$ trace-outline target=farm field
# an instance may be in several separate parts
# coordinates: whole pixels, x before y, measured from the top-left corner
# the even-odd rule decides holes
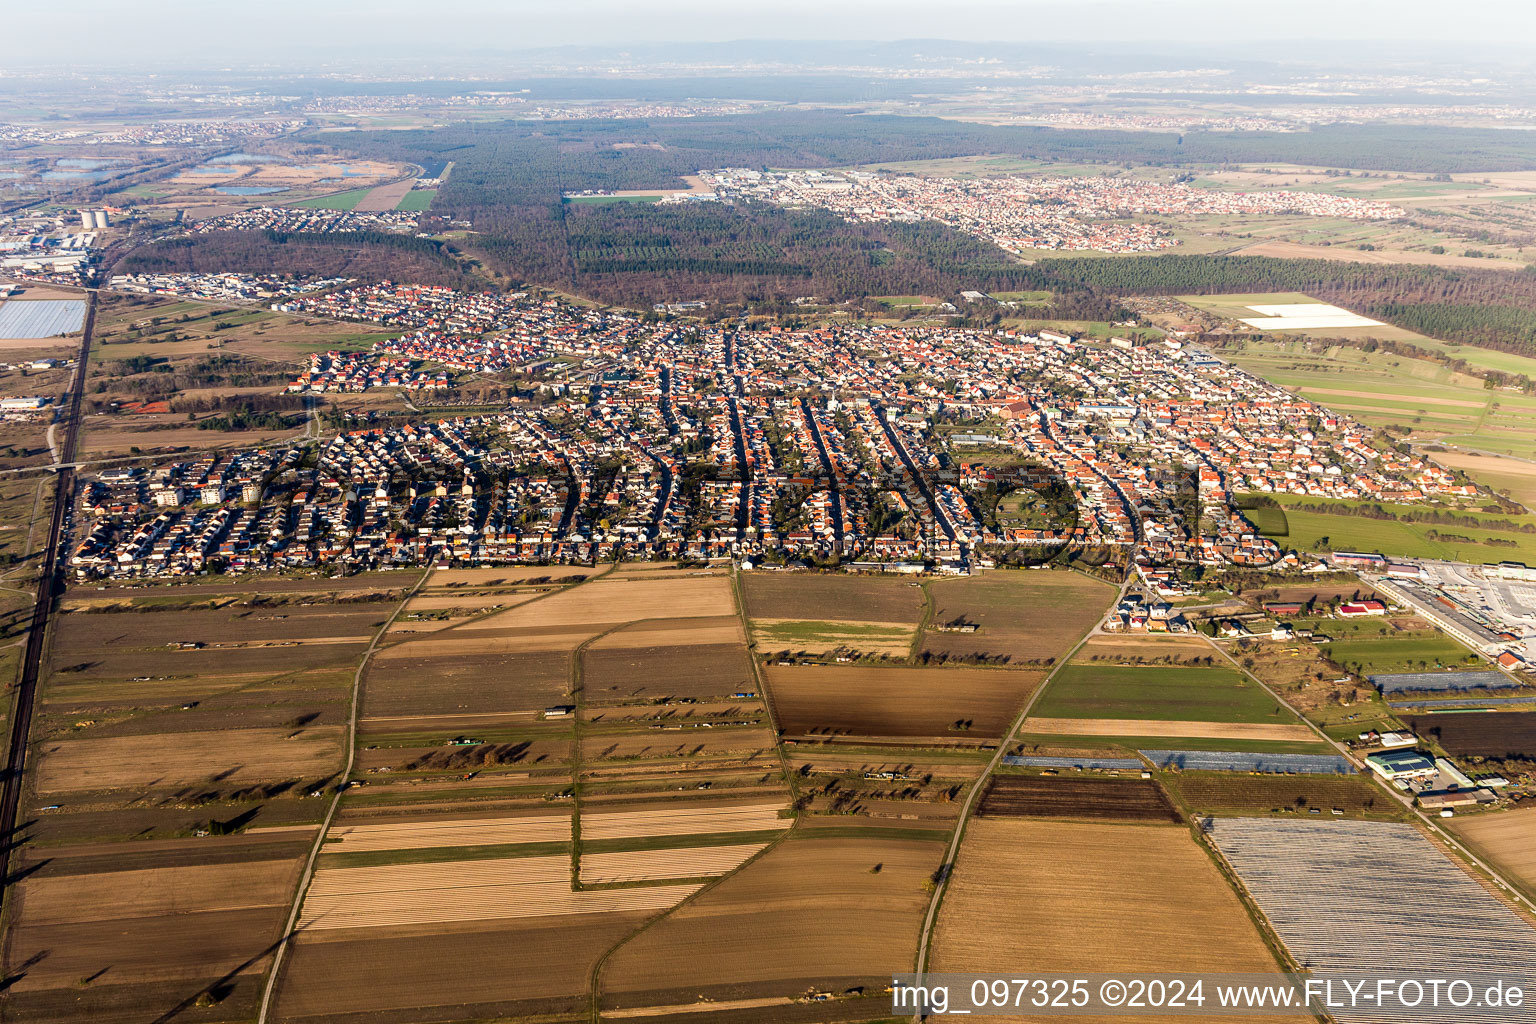
[[[8,998],[18,1019],[50,1020],[87,1012],[91,1019],[133,1021],[201,997],[234,1017],[254,1015],[260,982],[326,802],[316,798],[340,773],[351,679],[359,661],[417,576],[405,573],[320,581],[240,581],[184,587],[71,591],[63,602],[34,717],[35,762],[23,796],[23,820],[31,821],[15,867],[26,875],[7,952],[6,974],[24,977]],[[197,650],[180,647],[191,636],[218,637]]]
[[[1137,779],[1108,779],[1030,775],[997,775],[990,780],[977,811],[984,817],[1031,817],[1179,822],[1179,816],[1156,781]]]
[[[742,575],[741,582],[748,620],[806,620],[840,622],[907,623],[915,627],[924,618],[925,602],[922,590],[909,579],[798,572],[754,573]]]
[[[1474,480],[1530,508],[1536,508],[1536,462],[1516,458],[1454,450],[1432,445],[1421,450],[1437,463],[1450,469],[1464,471]]]
[[[1254,524],[1286,546],[1303,551],[1337,550],[1374,552],[1391,556],[1473,562],[1512,560],[1536,561],[1536,535],[1472,526],[1451,526],[1367,518],[1355,515],[1353,503],[1279,495],[1274,498],[1284,506],[1302,500],[1337,508],[1337,513],[1323,513],[1291,507],[1283,507],[1283,523],[1277,518]],[[1487,516],[1492,519],[1512,519],[1518,523],[1529,517]],[[1478,513],[1465,513],[1477,519]]]
[[[1421,359],[1380,351],[1368,353],[1352,347],[1320,347],[1315,343],[1267,339],[1236,342],[1221,353],[1238,365],[1301,395],[1371,426],[1399,426],[1411,430],[1414,439],[1422,442],[1439,440],[1447,444],[1529,458],[1536,456],[1536,447],[1525,428],[1536,401],[1517,393],[1487,390],[1482,379]],[[1536,359],[1465,346],[1452,347],[1415,335],[1408,340],[1417,347],[1442,351],[1481,369],[1514,374],[1536,374]],[[1378,337],[1395,328],[1372,328]]]
[[[400,200],[395,209],[404,212],[424,212],[428,210],[437,193],[436,189],[415,189],[406,193]]]
[[[1536,930],[1448,857],[1413,824],[1336,819],[1303,821],[1247,818],[1215,818],[1209,827],[1211,836],[1298,963],[1316,970],[1348,972],[1386,971],[1410,963],[1425,973],[1452,972],[1470,979],[1484,979],[1512,963],[1536,963]],[[1434,907],[1434,913],[1403,914],[1404,906]],[[1500,950],[1496,963],[1484,956],[1485,949]],[[1389,877],[1381,873],[1382,864],[1394,865]]]
[[[1116,592],[1109,585],[1075,572],[1035,571],[995,571],[976,577],[937,580],[926,585],[934,607],[922,644],[922,653],[958,657],[977,654],[1018,665],[1050,665],[1103,616]],[[980,627],[973,633],[942,632],[938,627],[953,623],[971,624]]]
[[[1500,760],[1536,760],[1536,712],[1489,711],[1485,712],[1450,712],[1407,716],[1404,721],[1414,732],[1438,743],[1448,754]]]
[[[1172,635],[1155,636],[1147,635],[1129,636],[1097,634],[1089,638],[1074,658],[1076,663],[1135,666],[1140,665],[1170,665],[1211,666],[1216,660],[1208,643],[1199,637]]]
[[[1000,669],[783,665],[769,665],[763,670],[781,730],[787,736],[872,736],[933,737],[968,740],[1001,736],[1044,673],[1039,671]]]
[[[1335,809],[1343,811],[1345,816],[1405,821],[1407,814],[1399,804],[1370,781],[1360,776],[1288,775],[1254,775],[1242,772],[1161,772],[1160,778],[1174,799],[1190,813],[1223,815],[1268,814],[1299,816],[1318,815],[1332,817]]]
[[[375,190],[369,188],[358,188],[347,191],[304,200],[287,204],[299,208],[337,210],[347,211],[356,209],[358,205]]]
[[[1527,893],[1536,892],[1536,808],[1523,807],[1499,812],[1459,816],[1447,825],[1452,833],[1469,846],[1475,854],[1490,861],[1525,889]]]
[[[1185,828],[1171,825],[1087,823],[981,817],[968,826],[934,933],[932,969],[939,971],[1230,971],[1271,972],[1277,964],[1235,894]],[[1030,935],[1027,948],[1017,940]]]
[[[433,574],[407,607],[417,631],[391,633],[364,677],[355,779],[330,830],[278,990],[280,1019],[414,1021],[423,1005],[446,1018],[569,1015],[586,1007],[589,973],[606,950],[644,923],[750,859],[789,828],[789,797],[728,578],[649,566],[588,570],[448,570]],[[537,979],[496,970],[484,950],[520,949],[529,942],[541,946],[528,962],[549,965]],[[329,993],[327,976],[352,970],[372,984],[348,982]],[[446,949],[460,958],[433,974],[409,958],[440,963]]]
[[[1323,653],[1336,663],[1364,675],[1432,670],[1443,667],[1483,667],[1483,660],[1451,639],[1439,633],[1416,634],[1340,639],[1323,646]]]
[[[1076,662],[1062,669],[1032,709],[1032,718],[1133,719],[1243,723],[1292,724],[1296,719],[1256,685],[1242,678],[1236,671],[1225,668],[1095,665]]]
[[[599,976],[603,1011],[696,1005],[701,997],[716,1000],[802,996],[810,990],[838,993],[864,986],[872,996],[889,983],[888,973],[911,964],[927,899],[922,883],[938,866],[943,851],[940,843],[870,836],[855,838],[811,833],[808,838],[786,841],[615,950]],[[871,998],[866,1017],[883,1017],[890,1008],[884,997]],[[827,1019],[829,1008],[823,1003],[821,1019]]]

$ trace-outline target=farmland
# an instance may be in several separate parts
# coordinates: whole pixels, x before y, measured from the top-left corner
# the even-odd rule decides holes
[[[643,1007],[686,1007],[704,998],[717,1000],[803,996],[807,991],[843,992],[864,987],[872,996],[887,986],[891,969],[904,969],[911,961],[927,899],[922,883],[938,866],[943,850],[939,843],[880,837],[816,837],[786,841],[619,948],[603,968],[599,980],[604,1011]],[[851,1006],[860,1018],[880,1017],[888,1013],[888,1001],[878,997]],[[820,1019],[827,1019],[829,1007],[822,1005]]]
[[[1278,494],[1275,498],[1283,507],[1284,517],[1255,524],[1264,530],[1285,530],[1281,538],[1287,546],[1306,551],[1367,551],[1402,557],[1478,562],[1510,559],[1536,561],[1536,534],[1484,526],[1451,526],[1358,516],[1354,503]],[[1510,520],[1519,525],[1536,524],[1530,516],[1484,515],[1471,512],[1464,514],[1474,520]],[[1329,508],[1328,512],[1286,507],[1302,500]],[[1400,506],[1386,505],[1388,511],[1402,511]]]
[[[934,607],[922,644],[922,652],[955,656],[977,654],[1006,660],[1009,664],[1052,664],[1084,633],[1102,617],[1115,593],[1107,584],[1076,573],[1035,571],[1027,572],[996,572],[970,578],[938,580],[927,585]],[[943,632],[936,628],[955,622],[977,626],[974,633]]]
[[[425,1005],[456,1017],[572,1014],[587,1004],[590,973],[607,951],[643,924],[760,853],[787,829],[788,794],[728,578],[651,565],[590,570],[464,569],[434,573],[411,601],[363,678],[355,781],[328,832],[295,942],[276,986],[280,1018],[357,1014],[404,1022]],[[550,968],[536,976],[488,971],[484,948],[518,948],[529,942],[548,948],[534,959]],[[330,975],[339,969],[359,975],[333,989]],[[428,973],[410,958],[424,956],[436,966]]]
[[[1323,646],[1323,653],[1333,661],[1362,675],[1432,670],[1444,667],[1483,666],[1482,660],[1462,646],[1440,633],[1426,630],[1421,632],[1409,632],[1404,635],[1387,635],[1340,639]]]
[[[1268,814],[1296,816],[1320,815],[1331,816],[1336,809],[1351,817],[1403,820],[1405,813],[1399,804],[1368,780],[1359,776],[1291,775],[1259,775],[1219,772],[1164,772],[1161,777],[1174,799],[1190,813],[1227,815]]]
[[[1156,781],[1136,779],[1105,779],[1027,775],[999,775],[990,780],[977,812],[984,817],[1031,817],[1179,822],[1179,816]]]
[[[968,827],[941,910],[933,945],[933,969],[940,971],[1100,971],[1133,970],[1167,972],[1211,970],[1265,972],[1275,970],[1275,962],[1235,894],[1186,829],[1170,825],[1085,823],[981,817]],[[1026,952],[1018,936],[1030,936]]]
[[[1452,712],[1412,716],[1405,719],[1409,727],[1418,734],[1434,741],[1449,754],[1497,760],[1536,761],[1536,712],[1489,711],[1485,712]]]
[[[1044,718],[1175,720],[1233,723],[1291,723],[1295,719],[1257,686],[1230,669],[1091,665],[1075,663],[1060,671],[1032,710],[1032,715]]]
[[[785,736],[890,736],[965,739],[1000,737],[1043,674],[1024,670],[842,666],[774,666],[765,669],[765,677]]]
[[[1536,931],[1411,824],[1352,820],[1291,821],[1248,818],[1214,818],[1210,834],[1298,963],[1316,970],[1366,972],[1390,970],[1411,963],[1418,972],[1454,972],[1474,980],[1536,960]],[[1403,914],[1406,906],[1433,908],[1433,913]],[[1492,961],[1483,951],[1496,949],[1500,954]],[[1384,863],[1393,866],[1389,876],[1381,874]],[[1344,1020],[1377,1018],[1347,1015]]]
[[[10,965],[33,963],[11,998],[14,1011],[31,1019],[54,1019],[87,1008],[94,1020],[131,1020],[200,996],[234,1014],[250,1013],[325,802],[316,798],[342,769],[350,684],[356,666],[417,575],[364,575],[348,580],[210,584],[172,589],[110,588],[66,595],[33,724],[36,769],[24,794],[30,841],[16,864],[29,880],[20,892],[7,955]],[[217,638],[186,647],[189,636]]]
[[[1522,807],[1511,810],[1458,817],[1449,828],[1478,855],[1490,861],[1523,887],[1527,894],[1536,892],[1536,808]]]

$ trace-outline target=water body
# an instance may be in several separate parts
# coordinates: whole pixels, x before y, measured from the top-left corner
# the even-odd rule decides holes
[[[99,168],[111,166],[119,161],[107,159],[64,158],[56,160],[55,166],[59,168],[68,168],[86,170],[93,170]]]

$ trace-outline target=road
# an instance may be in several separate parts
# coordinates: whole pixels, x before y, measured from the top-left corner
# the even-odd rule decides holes
[[[56,473],[53,512],[36,593],[19,682],[14,695],[3,785],[0,789],[0,914],[9,895],[11,855],[18,843],[18,819],[29,734],[46,633],[56,599],[62,588],[60,569],[66,518],[72,500],[76,472],[67,465],[75,461],[83,396],[96,310],[96,292],[88,291],[87,310],[77,364],[60,420],[63,436],[60,462],[66,465]]]

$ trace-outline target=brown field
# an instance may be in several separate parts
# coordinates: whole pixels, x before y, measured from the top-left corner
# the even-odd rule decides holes
[[[1474,852],[1496,864],[1529,890],[1536,889],[1536,807],[1521,807],[1514,810],[1456,817],[1449,825],[1451,831],[1470,846]]]
[[[1316,741],[1316,735],[1304,726],[1260,723],[1240,723],[1185,721],[1161,721],[1134,719],[1077,719],[1029,717],[1024,724],[1023,732],[1033,734],[1089,736],[1182,737],[1202,737],[1219,739],[1254,740]]]
[[[700,878],[726,874],[763,849],[767,844],[756,844],[600,853],[583,853],[581,860],[581,879],[584,884],[594,884]]]
[[[914,958],[918,931],[928,901],[921,882],[938,866],[942,853],[941,843],[871,838],[827,838],[785,842],[618,949],[605,966],[600,979],[604,1010],[695,1003],[702,997],[724,999],[801,996],[809,989],[840,991],[858,985],[885,987],[891,971],[908,969]]]
[[[788,651],[821,655],[850,649],[862,653],[906,658],[910,653],[917,629],[910,623],[781,619],[758,619],[752,622],[752,639],[758,648],[765,651]]]
[[[300,933],[289,952],[275,1008],[278,1020],[368,1020],[393,1023],[424,1020],[486,1020],[553,1015],[566,1020],[585,1010],[588,998],[588,974],[600,955],[644,920],[644,912],[516,919],[441,925],[431,928],[376,928],[362,932],[330,931]]]
[[[526,585],[536,583],[574,583],[589,578],[600,570],[579,566],[504,566],[436,569],[421,593],[452,592],[457,589],[478,589]]]
[[[744,644],[746,638],[739,619],[732,615],[687,620],[654,619],[623,627],[597,639],[590,646],[591,650],[615,649],[639,647],[651,648],[656,647],[728,644]]]
[[[1512,712],[1494,711],[1473,713],[1442,713],[1407,717],[1403,720],[1414,733],[1437,741],[1444,750],[1452,755],[1477,756],[1499,759],[1536,759],[1536,712]]]
[[[1536,505],[1536,463],[1511,457],[1487,455],[1451,450],[1423,452],[1438,464],[1451,469],[1465,471],[1477,482],[1509,495],[1529,508]]]
[[[1169,790],[1194,813],[1252,814],[1258,812],[1306,815],[1315,810],[1328,817],[1334,808],[1350,816],[1401,819],[1405,816],[1401,805],[1362,776],[1286,775],[1251,775],[1243,773],[1201,772],[1165,772],[1161,777]]]
[[[414,185],[414,179],[408,178],[398,182],[378,186],[361,199],[353,209],[357,212],[392,212]]]
[[[673,801],[662,809],[584,813],[580,816],[583,840],[622,839],[659,836],[779,830],[789,827],[790,821],[779,816],[785,802],[768,802],[745,804],[703,804],[688,806],[681,801]]]
[[[575,892],[571,888],[571,860],[567,855],[320,869],[306,895],[299,928],[310,930],[353,929],[528,917],[657,910],[669,908],[695,891],[695,885],[667,885]]]
[[[1336,246],[1323,246],[1281,241],[1267,241],[1246,246],[1232,253],[1239,256],[1265,256],[1277,258],[1301,258],[1377,264],[1404,264],[1512,270],[1520,269],[1520,264],[1507,260],[1400,250],[1365,251]]]
[[[1019,816],[1177,822],[1181,820],[1161,787],[1154,780],[1004,775],[990,779],[978,810],[979,814],[990,817],[1012,817]]]
[[[845,666],[772,666],[764,670],[781,731],[787,735],[821,734],[910,736],[999,737],[1008,727],[1024,701],[1043,678],[1043,672],[1022,670]]]
[[[528,605],[491,616],[483,622],[486,627],[523,627],[596,626],[617,624],[656,617],[658,612],[664,612],[667,618],[705,618],[733,614],[734,600],[729,580],[718,576],[690,576],[643,579],[614,576],[597,579]]]
[[[365,719],[402,716],[536,712],[567,699],[570,674],[570,654],[563,651],[516,654],[467,653],[477,646],[471,643],[456,644],[457,653],[413,657],[423,644],[411,641],[378,653],[367,671],[362,694],[361,713]]]
[[[1175,636],[1131,636],[1096,634],[1087,641],[1074,658],[1074,663],[1139,664],[1204,664],[1215,657],[1208,643],[1197,637]]]
[[[209,781],[216,777],[221,782],[271,781],[299,777],[317,778],[336,770],[340,763],[341,730],[338,726],[301,729],[296,737],[292,729],[237,729],[176,734],[173,740],[162,734],[118,736],[46,742],[39,748],[42,756],[34,786],[39,794],[115,788],[181,785]]]
[[[17,890],[28,924],[33,927],[89,921],[103,922],[194,913],[227,912],[286,905],[299,871],[299,862],[285,859],[248,859],[235,862],[78,873],[41,872],[20,882]]]
[[[328,832],[324,849],[326,853],[351,853],[390,850],[570,841],[573,834],[569,814],[553,813],[527,816],[438,819],[414,819],[380,823],[334,825]]]
[[[936,580],[928,585],[935,609],[923,641],[923,651],[954,656],[981,654],[1017,662],[1049,663],[1060,657],[1102,617],[1117,592],[1108,585],[1075,572],[1035,571],[997,571],[974,577]],[[936,628],[955,621],[979,625],[975,633],[944,632]]]
[[[748,619],[778,619],[908,623],[915,625],[923,619],[925,603],[922,590],[908,579],[853,576],[800,572],[754,573],[740,577]]]
[[[939,917],[932,950],[936,971],[1034,971],[1271,972],[1277,966],[1237,897],[1186,829],[1163,825],[1133,825],[985,818],[974,821],[967,831]]]
[[[589,705],[632,702],[667,697],[700,699],[724,697],[737,692],[757,691],[746,649],[737,643],[637,648],[599,649],[595,644],[583,654],[583,682],[585,698]]]
[[[725,757],[753,759],[769,757],[773,752],[776,740],[770,729],[747,726],[721,728],[654,729],[632,733],[587,733],[582,740],[582,761],[717,758]]]

